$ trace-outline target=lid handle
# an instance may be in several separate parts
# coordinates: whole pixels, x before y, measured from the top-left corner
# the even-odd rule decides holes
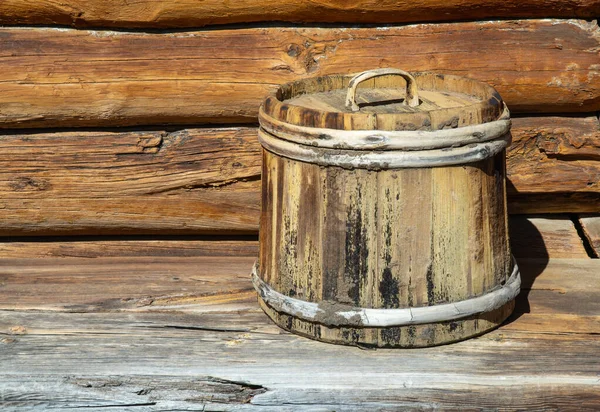
[[[414,77],[407,72],[399,69],[387,68],[382,68],[380,69],[369,70],[358,74],[351,79],[348,85],[348,89],[345,106],[355,112],[360,110],[360,108],[356,102],[356,89],[359,83],[372,78],[388,75],[398,75],[403,77],[406,81],[406,101],[410,107],[415,107],[419,105],[418,91]]]

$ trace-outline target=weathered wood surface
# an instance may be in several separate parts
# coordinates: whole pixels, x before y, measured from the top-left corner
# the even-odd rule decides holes
[[[444,21],[476,19],[480,20],[498,18],[575,17],[591,19],[600,16],[600,3],[596,0],[564,0],[560,1],[538,0],[529,0],[525,2],[489,0],[482,1],[466,0],[424,0],[408,2],[365,0],[356,0],[349,3],[341,3],[324,0],[312,1],[284,0],[275,4],[263,1],[243,0],[230,3],[214,0],[198,2],[182,0],[132,2],[125,0],[71,0],[67,3],[55,0],[38,0],[33,4],[24,0],[4,0],[0,5],[0,24],[22,24],[61,25],[81,27],[170,28],[197,27],[207,25],[272,21],[342,23],[346,22],[363,23],[399,23],[429,21]]]
[[[212,233],[225,232],[256,233],[259,218],[260,152],[254,129],[234,128],[230,129],[189,129],[170,133],[163,131],[141,132],[72,132],[0,136],[0,189],[3,215],[0,219],[0,233],[5,235],[63,233],[71,234],[150,233]]]
[[[62,310],[82,312],[97,311],[153,308],[173,309],[177,306],[199,304],[207,311],[210,306],[231,303],[238,306],[243,302],[254,301],[255,293],[250,282],[250,272],[256,256],[237,257],[209,256],[191,257],[140,256],[132,257],[64,258],[28,259],[0,259],[0,282],[1,286],[0,309],[33,309]]]
[[[105,410],[108,405],[126,410],[337,410],[341,411],[422,408],[479,408],[597,410],[600,404],[597,354],[600,349],[599,261],[592,259],[520,260],[524,283],[514,316],[499,329],[484,336],[452,345],[411,351],[393,350],[367,351],[324,344],[285,333],[268,321],[257,305],[248,275],[254,257],[155,259],[0,259],[3,280],[0,289],[0,364],[0,405],[3,410],[84,407],[89,410]],[[151,301],[155,296],[173,296],[173,301]],[[179,297],[187,294],[196,298],[182,303]],[[181,280],[179,284],[169,279],[175,272]],[[121,285],[120,291],[106,287]],[[43,313],[31,309],[53,309]]]
[[[585,249],[583,242],[573,222],[567,215],[544,215],[536,216],[514,215],[509,217],[509,232],[511,243],[511,253],[518,258],[570,258],[585,259],[589,257]]]
[[[361,148],[356,140],[348,141],[343,139],[344,133],[339,131],[355,130],[406,131],[435,131],[441,134],[445,133],[442,129],[473,126],[500,120],[504,111],[504,104],[497,91],[488,84],[467,77],[427,72],[409,72],[395,68],[376,68],[355,74],[320,76],[283,85],[265,99],[259,117],[260,126],[267,132],[278,137],[299,135],[302,130],[304,135],[294,137],[294,142],[302,144],[313,144],[320,147],[347,149]],[[326,145],[322,136],[313,132],[311,141],[310,128],[335,129],[328,134],[328,139],[338,144]],[[428,144],[412,146],[414,150],[430,148]],[[457,137],[453,143],[464,143]],[[385,149],[406,148],[390,146]]]
[[[549,117],[529,117],[513,119],[512,135],[513,141],[507,153],[507,163],[509,184],[508,189],[510,194],[529,193],[600,192],[600,124],[597,116]]]
[[[0,258],[78,257],[83,258],[154,256],[177,257],[218,256],[258,256],[258,241],[256,235],[232,237],[213,236],[199,237],[195,236],[181,237],[167,237],[155,238],[118,236],[114,238],[104,238],[80,236],[76,237],[26,238],[0,238]]]
[[[151,239],[140,237],[120,237],[118,239],[85,237],[47,238],[0,238],[0,258],[35,258],[78,257],[82,258],[158,256],[166,257],[229,256],[259,256],[258,240],[256,236],[225,238],[215,236]],[[564,215],[546,215],[535,217],[514,215],[509,217],[509,224],[511,240],[511,251],[517,258],[587,258],[586,252],[582,244],[582,240],[571,219]]]
[[[99,235],[131,233],[140,234],[257,233],[260,208],[260,146],[257,140],[255,127],[236,127],[152,131],[74,132],[6,134],[0,136],[0,193],[2,212],[0,219],[0,236],[24,235],[88,234]],[[507,152],[509,201],[509,211],[515,213],[600,212],[600,162],[588,158],[600,139],[593,131],[597,124],[591,117],[559,118],[515,118],[514,143]],[[550,157],[541,149],[560,139],[573,141],[568,158]]]
[[[208,256],[186,257],[143,256],[83,258],[0,258],[0,310],[44,310],[64,312],[160,312],[171,310],[189,313],[216,313],[222,311],[260,312],[250,278],[250,273],[257,256]],[[594,296],[598,287],[597,277],[600,261],[596,259],[527,259],[519,258],[518,262],[522,272],[523,288],[539,298],[528,303],[538,309],[523,316],[531,320],[528,324],[541,326],[539,332],[551,332],[555,326],[562,331],[579,330],[600,320],[594,308],[600,304]],[[543,319],[555,304],[561,307],[587,308],[592,317],[579,319],[573,324],[552,324],[553,318]],[[581,296],[565,295],[565,290],[584,292]],[[517,312],[526,304],[520,296],[517,303]]]
[[[571,212],[575,213],[600,212],[600,164],[599,160],[600,146],[600,127],[597,116],[593,115],[568,117],[532,117],[514,118],[512,131],[513,141],[507,153],[507,189],[510,201],[508,205],[510,213],[558,213]]]
[[[596,24],[580,20],[526,20],[446,24],[423,24],[398,27],[362,28],[298,28],[276,27],[165,33],[133,33],[46,28],[1,28],[2,48],[0,56],[0,128],[27,127],[112,126],[148,124],[218,122],[255,122],[260,102],[266,94],[285,82],[318,75],[355,72],[380,66],[399,67],[411,71],[429,70],[474,77],[496,87],[513,112],[572,112],[600,110],[600,68],[599,64],[600,30]]]
[[[584,234],[586,238],[589,243],[591,251],[596,257],[600,257],[600,215],[591,215],[587,216],[583,215],[585,216],[581,216],[579,220]]]
[[[380,328],[366,327],[366,320],[338,327],[340,307],[321,305],[323,301],[358,308],[395,309],[409,306],[420,307],[453,303],[487,294],[506,283],[513,270],[508,241],[504,183],[505,165],[502,153],[473,164],[435,168],[393,169],[374,170],[360,169],[350,170],[301,162],[281,157],[265,151],[263,158],[263,189],[260,234],[260,263],[257,275],[278,293],[323,306],[317,318],[304,319],[279,311],[267,309],[270,317],[285,328],[318,340],[354,345],[421,347],[451,342],[484,332],[501,324],[513,308],[510,301],[481,315],[462,320]]]

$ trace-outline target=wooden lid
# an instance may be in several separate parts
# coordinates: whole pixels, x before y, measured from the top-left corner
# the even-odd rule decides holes
[[[503,101],[497,91],[487,84],[468,78],[424,72],[411,74],[397,69],[378,69],[355,75],[331,75],[301,80],[283,85],[263,103],[260,121],[272,121],[300,126],[344,130],[383,130],[394,131],[409,130],[432,131],[462,127],[490,122],[499,119],[504,109]]]

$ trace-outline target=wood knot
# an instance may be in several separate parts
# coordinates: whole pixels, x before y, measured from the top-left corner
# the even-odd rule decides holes
[[[302,51],[302,47],[300,45],[293,43],[292,43],[288,45],[286,51],[289,57],[296,57],[300,55]]]
[[[163,144],[163,136],[153,136],[151,137],[142,137],[138,138],[137,146],[140,148],[143,153],[155,153],[159,152]]]
[[[44,179],[34,178],[22,176],[23,177],[18,177],[12,180],[9,185],[13,190],[18,191],[45,191],[51,189],[52,185],[49,181]]]
[[[9,329],[9,333],[13,335],[23,335],[27,333],[27,329],[23,326],[19,325],[17,325],[10,328]]]

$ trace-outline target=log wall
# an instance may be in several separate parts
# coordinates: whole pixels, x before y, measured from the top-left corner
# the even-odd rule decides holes
[[[264,96],[281,83],[318,75],[357,71],[378,66],[394,66],[414,71],[431,70],[474,77],[496,86],[514,113],[513,144],[508,151],[508,206],[511,213],[600,212],[600,129],[597,114],[600,109],[600,29],[592,17],[600,15],[600,0],[504,2],[463,0],[403,2],[358,0],[342,5],[332,2],[285,1],[266,7],[258,2],[245,0],[232,4],[214,1],[137,2],[85,0],[25,2],[21,0],[5,0],[0,7],[0,37],[0,209],[0,236],[53,235],[112,235],[255,234],[258,226],[260,178],[260,158],[255,126],[258,107]],[[336,24],[307,25],[298,23],[323,22]]]

